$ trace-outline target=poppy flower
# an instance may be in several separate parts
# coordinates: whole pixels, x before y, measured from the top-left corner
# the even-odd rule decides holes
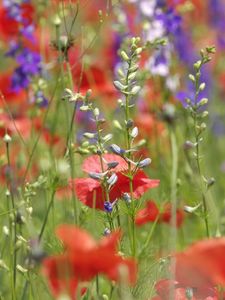
[[[136,216],[135,221],[136,225],[140,226],[145,224],[149,222],[155,222],[158,218],[158,222],[169,223],[170,223],[171,219],[171,208],[170,204],[166,204],[162,212],[160,212],[154,201],[150,200],[146,202],[146,207],[139,211]],[[176,215],[176,226],[179,227],[183,224],[184,214],[182,210],[178,209],[177,208]]]
[[[117,246],[121,236],[120,231],[116,231],[108,236],[103,238],[100,242],[96,242],[86,231],[71,225],[60,225],[55,232],[63,243],[65,250],[65,254],[53,256],[45,259],[43,263],[44,267],[44,272],[49,281],[53,294],[57,296],[66,290],[71,295],[72,299],[76,299],[74,295],[78,285],[78,282],[88,281],[95,277],[98,274],[105,274],[110,280],[120,281],[121,272],[121,267],[124,266],[128,271],[128,276],[127,280],[131,283],[134,283],[136,279],[136,262],[132,259],[123,258],[117,254]]]
[[[187,299],[196,300],[219,300],[219,294],[216,288],[211,287],[207,287],[203,289],[196,289],[186,286],[182,286],[178,281],[167,279],[162,279],[157,282],[155,286],[155,291],[156,289],[157,296],[156,296],[150,299],[153,300],[166,300],[170,299],[168,295],[173,292],[173,299],[178,300],[189,300]]]
[[[176,254],[176,279],[182,284],[186,286],[197,287],[203,287],[219,285],[225,286],[225,258],[224,254],[225,252],[225,238],[215,238],[213,239],[203,240],[195,243],[187,249],[180,253]]]
[[[105,70],[104,66],[98,67],[100,66],[93,65],[88,68],[88,69],[84,71],[82,75],[82,79],[80,87],[81,92],[85,94],[88,89],[91,89],[94,97],[100,97],[106,96],[107,99],[112,100],[117,94],[117,92],[115,88],[112,83],[113,82],[111,74],[107,74]],[[80,68],[75,68],[73,72],[74,81],[76,82],[79,77],[81,72]],[[107,101],[107,105],[113,102],[111,101]]]
[[[0,115],[0,136],[3,137],[6,133],[6,131],[9,135],[13,135],[19,133],[24,139],[28,139],[30,136],[31,131],[32,127],[31,120],[26,117],[13,117],[13,121],[7,114],[3,113],[1,114]]]
[[[171,206],[170,204],[166,204],[164,207],[163,211],[160,216],[160,221],[166,223],[170,223],[171,221],[172,214],[171,210]],[[178,228],[183,224],[184,218],[184,214],[183,210],[179,209],[177,209],[176,212],[176,225]]]
[[[92,208],[104,209],[104,203],[106,198],[104,194],[104,190],[102,187],[101,182],[91,178],[80,178],[76,179],[70,180],[70,188],[74,189],[77,196],[80,201],[84,204]],[[130,191],[129,179],[126,175],[127,169],[127,165],[125,161],[119,156],[112,154],[104,154],[103,158],[105,162],[103,167],[105,171],[108,163],[115,161],[119,163],[116,167],[111,169],[117,176],[117,181],[111,189],[109,193],[110,202],[113,202],[117,199],[121,198],[124,193],[129,193]],[[142,196],[148,189],[156,187],[159,185],[159,180],[153,180],[148,178],[146,174],[142,170],[138,170],[135,174],[133,178],[133,197],[136,199]],[[102,172],[101,167],[100,159],[98,155],[93,155],[84,161],[82,169],[86,172]]]
[[[155,203],[155,202],[150,200],[146,203],[146,207],[138,212],[135,219],[135,224],[139,226],[143,225],[149,222],[153,222],[156,221],[159,215],[159,210]]]
[[[77,278],[74,277],[71,272],[71,263],[67,255],[60,255],[58,256],[54,256],[49,258],[44,261],[44,272],[48,279],[50,288],[52,293],[54,297],[58,297],[62,294],[67,293],[69,294],[72,300],[76,300],[76,296],[78,287],[78,282]],[[68,274],[70,274],[70,277],[68,277]]]
[[[9,15],[7,9],[3,7],[0,7],[0,34],[3,38],[8,39],[18,35],[20,30],[21,24],[16,20]],[[26,26],[32,23],[32,22],[34,15],[34,7],[29,3],[24,3],[20,5],[21,12],[21,16],[23,21]]]
[[[27,97],[26,98],[26,93],[23,91],[21,91],[17,92],[12,89],[12,85],[11,76],[13,76],[9,73],[2,73],[4,74],[0,74],[0,93],[3,94],[4,98],[8,105],[9,104],[20,104],[20,105],[26,101]],[[1,106],[4,106],[4,104],[2,100],[1,102]]]
[[[142,113],[138,115],[135,120],[135,123],[139,129],[142,136],[147,138],[151,137],[152,138],[159,137],[165,129],[163,123],[156,119],[158,118],[155,117],[149,113]]]

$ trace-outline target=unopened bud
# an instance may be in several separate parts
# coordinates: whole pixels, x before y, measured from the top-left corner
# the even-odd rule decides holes
[[[195,78],[193,74],[189,74],[189,76],[188,76],[191,81],[195,82]]]
[[[8,134],[5,134],[3,138],[3,140],[5,143],[9,143],[13,140],[12,139]]]
[[[121,56],[124,61],[128,61],[129,59],[129,58],[126,52],[125,51],[121,51],[120,56],[121,54]]]
[[[198,106],[203,106],[207,104],[208,103],[208,99],[207,98],[203,98],[198,102]]]
[[[203,91],[205,88],[206,84],[204,82],[200,84],[199,89],[201,91]]]
[[[139,168],[144,168],[148,166],[151,162],[151,159],[150,158],[146,158],[146,159],[140,161],[137,165]]]
[[[22,265],[17,264],[16,267],[17,270],[22,273],[26,273],[29,271],[21,266]]]

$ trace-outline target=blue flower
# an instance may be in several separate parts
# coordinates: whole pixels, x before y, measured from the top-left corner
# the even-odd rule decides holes
[[[104,208],[107,213],[111,213],[113,209],[113,204],[107,201],[107,202],[104,203]]]
[[[10,41],[10,46],[9,50],[5,53],[5,56],[14,57],[17,55],[21,48],[21,45],[15,41]]]
[[[19,67],[15,69],[12,76],[12,90],[16,92],[21,91],[19,90],[27,88],[30,82],[30,81],[26,73],[24,73],[23,68]]]
[[[35,75],[41,72],[41,58],[39,54],[39,53],[31,51],[30,49],[26,48],[24,48],[22,52],[17,56],[17,62],[19,63],[22,70],[25,74],[30,75]]]
[[[36,95],[35,93],[34,101],[39,107],[43,108],[47,107],[49,103],[47,98],[44,95],[43,91],[39,90],[40,91],[37,91]]]

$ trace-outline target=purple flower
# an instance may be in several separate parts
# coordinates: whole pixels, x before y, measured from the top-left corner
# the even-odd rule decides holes
[[[216,29],[217,33],[217,37],[218,45],[222,48],[224,49],[225,47],[225,35],[224,31],[225,27],[225,9],[224,0],[208,0],[208,5],[209,17],[211,25]]]
[[[9,50],[5,53],[5,56],[14,57],[17,55],[20,50],[21,46],[20,44],[15,41],[10,41],[10,46]]]
[[[34,29],[34,25],[30,24],[31,25],[25,26],[20,30],[23,36],[28,39],[32,41],[34,41],[34,37],[33,35]]]
[[[44,95],[43,91],[39,90],[39,92],[38,90],[34,97],[34,101],[39,107],[43,108],[47,107],[49,102],[48,101],[48,100]]]
[[[31,51],[30,49],[26,48],[24,48],[22,52],[17,56],[17,62],[19,63],[22,70],[25,74],[30,75],[35,75],[39,73],[40,73],[41,69],[41,64],[40,66],[41,61],[41,57],[40,57],[39,53]]]
[[[113,204],[107,201],[107,202],[104,203],[104,208],[107,213],[111,213],[113,209]]]
[[[181,16],[177,15],[173,9],[171,8],[164,13],[165,12],[161,12],[158,14],[156,14],[156,19],[160,20],[163,22],[165,30],[166,30],[167,34],[177,34],[175,33],[179,30],[182,20]]]
[[[27,88],[30,82],[30,81],[26,73],[24,73],[23,69],[20,67],[19,67],[15,69],[12,76],[12,90],[16,92],[21,91],[19,90]]]
[[[168,76],[169,72],[170,60],[170,48],[168,44],[167,46],[159,48],[149,60],[147,66],[152,74],[161,76],[163,77]]]

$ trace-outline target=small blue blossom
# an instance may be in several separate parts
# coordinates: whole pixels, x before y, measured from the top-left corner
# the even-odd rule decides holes
[[[34,101],[39,107],[44,108],[48,106],[49,102],[48,100],[44,95],[43,91],[39,90],[39,92],[38,90],[34,97]]]
[[[104,208],[107,213],[111,213],[113,209],[113,204],[107,201],[104,203]]]
[[[14,57],[17,55],[21,48],[21,45],[15,41],[10,41],[9,46],[10,47],[8,51],[5,54],[5,56]]]
[[[182,20],[181,16],[177,15],[173,9],[171,8],[165,12],[161,12],[158,14],[156,14],[156,19],[161,21],[162,22],[167,33],[168,34],[176,34],[180,27]]]
[[[30,25],[22,27],[20,31],[24,37],[25,37],[29,40],[34,41],[34,35],[33,37],[34,30],[34,26],[35,25],[31,24]]]
[[[12,82],[11,87],[12,85],[12,90],[14,90],[16,92],[20,91],[22,89],[26,89],[29,85],[30,81],[26,73],[24,73],[23,69],[20,67],[19,67],[15,69],[12,76]]]
[[[104,232],[104,236],[109,236],[107,235],[111,234],[111,232],[109,228],[105,228]]]
[[[30,49],[26,48],[24,48],[22,52],[17,56],[17,62],[20,64],[22,71],[28,75],[34,75],[38,74],[41,70],[41,58],[39,54],[39,53],[31,51]]]

